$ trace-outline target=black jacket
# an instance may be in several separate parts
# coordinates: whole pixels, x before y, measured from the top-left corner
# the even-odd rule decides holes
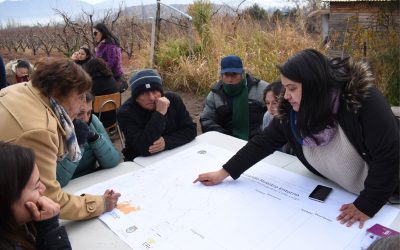
[[[165,116],[156,111],[152,112],[144,109],[134,100],[130,98],[122,105],[118,113],[118,122],[120,127],[124,134],[126,147],[123,151],[125,157],[125,161],[130,161],[139,156],[146,156],[150,155],[149,148],[154,142],[162,136],[165,141],[165,150],[172,149],[187,143],[194,139],[197,135],[196,126],[189,114],[181,98],[175,93],[169,92],[164,95],[171,103]]]
[[[364,185],[364,189],[353,203],[362,212],[371,217],[379,211],[399,184],[399,125],[384,97],[371,82],[371,78],[365,77],[367,69],[365,64],[359,63],[352,66],[354,76],[350,84],[343,89],[341,94],[337,120],[350,142],[368,165],[369,169]],[[268,127],[264,130],[262,135],[256,136],[223,166],[234,179],[238,178],[244,171],[288,142],[294,150],[297,157],[310,171],[317,175],[323,176],[309,164],[305,158],[302,149],[302,145],[298,144],[291,130],[289,117],[285,116],[280,119],[274,119]]]
[[[120,90],[117,88],[117,84],[114,78],[111,76],[105,77],[107,76],[94,76],[92,79],[93,83],[92,88],[92,93],[94,96],[98,96],[116,93]],[[110,111],[106,112],[102,112],[100,121],[102,122],[104,127],[107,128],[114,124],[116,121],[116,116],[114,111]],[[98,118],[99,114],[98,113],[94,113]]]
[[[105,77],[107,76],[96,76],[92,78],[93,83],[92,88],[92,93],[94,96],[98,96],[102,95],[111,94],[119,92],[119,89],[118,91],[116,80],[111,76]]]
[[[0,54],[0,91],[3,88],[7,86],[6,75],[5,65],[3,60]]]
[[[72,249],[70,243],[67,233],[64,227],[59,225],[59,216],[56,216],[47,220],[38,222],[33,222],[33,226],[35,227],[36,234],[34,238],[29,230],[27,225],[23,225],[27,234],[27,237],[32,238],[32,242],[35,242],[36,249],[45,250],[67,250]],[[4,250],[8,250],[23,249],[14,242],[10,242],[4,239],[0,235],[0,249]]]
[[[200,116],[200,120],[202,132],[217,131],[225,134],[232,135],[233,126],[232,122],[233,102],[232,98],[227,96],[224,91],[222,82],[220,79],[213,87],[206,99],[204,108]],[[261,126],[264,114],[266,110],[263,98],[263,91],[268,86],[266,82],[253,77],[246,73],[247,80],[248,94],[249,118],[249,138],[261,133]]]

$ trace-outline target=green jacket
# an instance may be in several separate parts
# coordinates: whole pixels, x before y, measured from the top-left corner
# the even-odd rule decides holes
[[[67,185],[70,180],[93,172],[99,169],[112,168],[116,166],[120,163],[121,159],[120,153],[116,149],[112,143],[104,127],[98,118],[93,114],[90,125],[90,130],[95,132],[100,136],[97,140],[93,142],[80,145],[81,150],[83,154],[81,160],[78,162],[73,162],[66,158],[62,160],[57,161],[57,180],[61,185],[63,187]],[[98,165],[95,163],[98,162]]]

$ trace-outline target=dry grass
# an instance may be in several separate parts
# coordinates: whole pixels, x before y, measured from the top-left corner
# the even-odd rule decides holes
[[[190,91],[199,94],[203,94],[209,91],[210,87],[219,77],[219,62],[222,57],[231,54],[235,54],[241,57],[247,71],[256,76],[267,81],[271,81],[278,78],[278,72],[275,65],[283,63],[289,57],[300,50],[307,48],[312,48],[319,49],[319,40],[312,37],[304,31],[305,29],[297,24],[289,23],[277,23],[272,26],[261,25],[259,22],[248,20],[241,20],[235,23],[235,19],[224,17],[213,18],[211,29],[211,37],[206,46],[200,44],[200,39],[196,38],[197,44],[197,48],[201,48],[191,59],[186,52],[187,46],[182,40],[178,40],[171,38],[163,42],[160,46],[160,51],[158,55],[159,61],[158,67],[168,87],[185,91]]]

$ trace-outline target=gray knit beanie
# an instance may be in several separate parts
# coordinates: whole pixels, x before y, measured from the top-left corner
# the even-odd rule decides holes
[[[162,81],[160,76],[156,70],[150,69],[144,69],[134,74],[129,81],[129,85],[131,85],[132,97],[134,99],[135,99],[141,94],[144,92],[152,90],[159,90],[163,95]]]

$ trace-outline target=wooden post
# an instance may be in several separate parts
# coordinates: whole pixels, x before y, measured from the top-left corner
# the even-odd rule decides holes
[[[160,0],[157,0],[157,5],[156,18],[155,22],[156,26],[155,46],[154,47],[154,65],[158,64],[157,63],[157,57],[156,55],[159,49],[159,45],[160,29],[161,24],[160,9]]]
[[[150,67],[153,68],[155,64],[154,59],[155,61],[155,38],[155,32],[156,20],[153,18],[151,18],[152,29],[151,34],[151,41],[150,58]]]
[[[188,40],[189,44],[189,58],[192,59],[193,59],[193,53],[194,55],[193,48],[193,30],[192,21],[191,17],[190,20],[188,17],[188,27],[189,33],[188,31],[189,37],[189,42]]]
[[[363,42],[363,53],[364,57],[367,57],[367,46],[366,42]]]

